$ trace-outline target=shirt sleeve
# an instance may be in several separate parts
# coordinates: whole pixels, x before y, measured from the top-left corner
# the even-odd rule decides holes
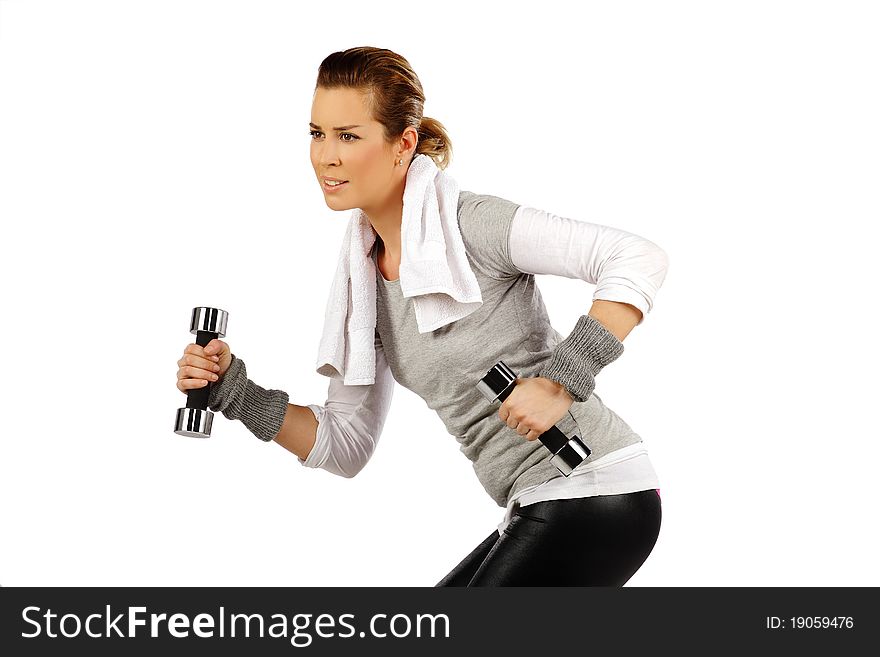
[[[653,307],[655,297],[665,278],[668,268],[668,257],[665,251],[655,243],[638,235],[608,226],[559,216],[549,212],[526,206],[518,206],[512,218],[509,233],[508,251],[511,264],[523,273],[555,275],[580,279],[596,285],[592,300],[606,300],[631,304],[642,312],[641,324]]]
[[[509,236],[512,219],[519,205],[500,197],[461,190],[459,200],[458,221],[462,239],[472,267],[479,270],[484,276],[501,280],[515,279],[522,274],[511,261],[509,249]]]
[[[375,383],[367,385],[344,385],[342,376],[337,374],[330,378],[327,401],[322,405],[308,404],[318,421],[315,444],[306,459],[296,457],[304,467],[320,468],[342,477],[351,478],[360,472],[372,455],[376,447],[389,410],[393,392],[394,381],[377,332],[375,339],[376,353],[376,366]]]

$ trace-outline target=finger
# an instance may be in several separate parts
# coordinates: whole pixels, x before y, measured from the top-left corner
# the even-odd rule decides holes
[[[201,388],[207,385],[208,381],[204,379],[180,379],[177,383],[178,389],[182,392],[186,392],[187,390]]]
[[[184,372],[187,376],[184,378],[192,378],[205,379],[211,381],[215,381],[219,379],[218,373],[197,367],[188,365],[183,368]]]
[[[218,339],[212,339],[207,345],[203,346],[194,343],[188,344],[185,350],[185,354],[193,354],[202,357],[208,357],[222,353],[224,343]]]
[[[198,367],[210,372],[218,372],[220,368],[215,359],[216,357],[207,358],[201,357],[192,354],[188,354],[185,359],[185,364]]]
[[[192,344],[187,345],[184,351],[183,359],[186,359],[187,355],[192,355],[200,357],[206,357],[203,347],[194,343],[190,343]]]
[[[198,365],[211,369],[209,366],[213,363],[219,362],[219,356],[212,356],[207,359],[201,357],[195,354],[185,353],[177,362],[178,366],[182,366],[187,364]]]
[[[203,347],[194,343],[187,346],[184,351],[184,355],[178,363],[180,365],[186,363],[190,363],[194,364],[199,361],[192,361],[188,356],[194,356],[203,359],[209,359],[219,362],[219,356],[206,356]]]
[[[204,351],[205,354],[210,355],[219,354],[223,352],[224,343],[218,339],[213,339],[205,346]]]
[[[186,378],[191,378],[206,379],[211,381],[215,381],[219,379],[218,375],[214,372],[188,365],[183,368],[184,373],[188,375]]]

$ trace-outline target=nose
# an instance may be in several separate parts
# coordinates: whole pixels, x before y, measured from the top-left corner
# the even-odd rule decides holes
[[[318,156],[318,161],[322,166],[335,165],[339,164],[338,151],[336,145],[333,143],[327,143],[331,140],[323,140],[325,141],[318,146],[319,151]]]

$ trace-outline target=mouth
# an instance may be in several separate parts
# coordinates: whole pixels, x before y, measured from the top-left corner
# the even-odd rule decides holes
[[[348,181],[331,180],[323,177],[322,182],[322,186],[325,191],[330,192],[334,192],[346,186],[350,182]]]

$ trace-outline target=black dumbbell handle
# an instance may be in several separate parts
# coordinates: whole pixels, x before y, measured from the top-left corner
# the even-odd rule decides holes
[[[568,438],[555,424],[537,438],[554,454],[555,454],[567,444]],[[500,393],[497,398],[499,402],[503,403],[513,390],[515,386],[511,384]]]
[[[187,399],[186,408],[194,408],[202,410],[207,410],[212,383],[209,379],[208,384],[200,388],[192,388],[187,391]],[[207,345],[212,340],[218,337],[218,333],[209,331],[198,330],[196,334],[196,344],[203,347]]]

